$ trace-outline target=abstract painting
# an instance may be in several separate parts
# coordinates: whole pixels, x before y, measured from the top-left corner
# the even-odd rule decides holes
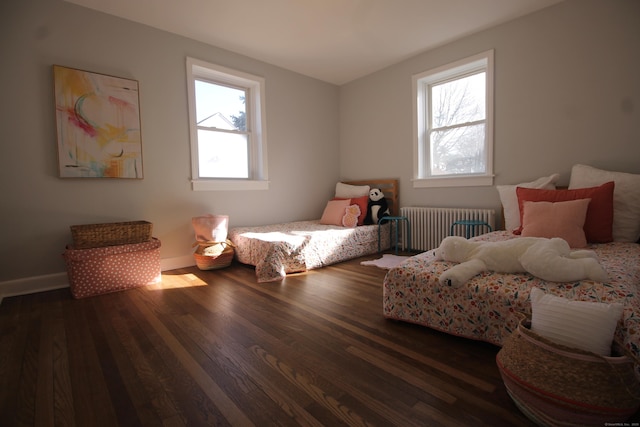
[[[139,90],[137,81],[54,65],[54,78],[58,149],[59,172],[61,178],[124,178],[143,179],[142,148],[139,103]]]

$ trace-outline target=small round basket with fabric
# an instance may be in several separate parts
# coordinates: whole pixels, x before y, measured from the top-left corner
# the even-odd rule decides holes
[[[199,242],[194,255],[197,267],[202,270],[212,270],[227,267],[232,263],[235,252],[234,248],[231,242],[228,240],[225,242],[219,242],[215,243],[209,242]]]
[[[608,357],[555,343],[531,331],[527,321],[522,321],[514,333],[506,339],[496,358],[497,364],[508,393],[516,405],[526,416],[539,425],[548,426],[602,426],[608,423],[623,422],[633,415],[640,406],[640,384],[636,378],[633,360],[614,349],[613,356]]]

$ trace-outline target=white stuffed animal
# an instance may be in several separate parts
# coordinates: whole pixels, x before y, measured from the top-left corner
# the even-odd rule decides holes
[[[587,279],[600,282],[607,281],[607,274],[600,265],[594,252],[587,250],[571,251],[567,242],[560,238],[545,238],[523,237],[497,242],[486,242],[472,241],[456,236],[449,236],[444,239],[435,251],[436,260],[452,261],[460,263],[441,274],[439,281],[441,285],[459,287],[476,275],[484,271],[493,271],[503,273],[520,273],[527,272],[546,281],[559,282],[569,282]]]

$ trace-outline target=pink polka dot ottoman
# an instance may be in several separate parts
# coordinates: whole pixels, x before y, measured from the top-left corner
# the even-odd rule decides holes
[[[161,278],[160,261],[160,241],[154,238],[147,242],[132,244],[85,249],[74,249],[68,246],[63,255],[66,263],[71,292],[74,298],[81,298],[123,290],[159,282]]]

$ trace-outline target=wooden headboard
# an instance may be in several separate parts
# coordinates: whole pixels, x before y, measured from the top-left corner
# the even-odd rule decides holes
[[[370,180],[342,181],[346,184],[355,185],[368,185],[372,188],[379,188],[383,192],[388,203],[390,212],[392,216],[399,216],[399,196],[398,179],[372,179]]]

